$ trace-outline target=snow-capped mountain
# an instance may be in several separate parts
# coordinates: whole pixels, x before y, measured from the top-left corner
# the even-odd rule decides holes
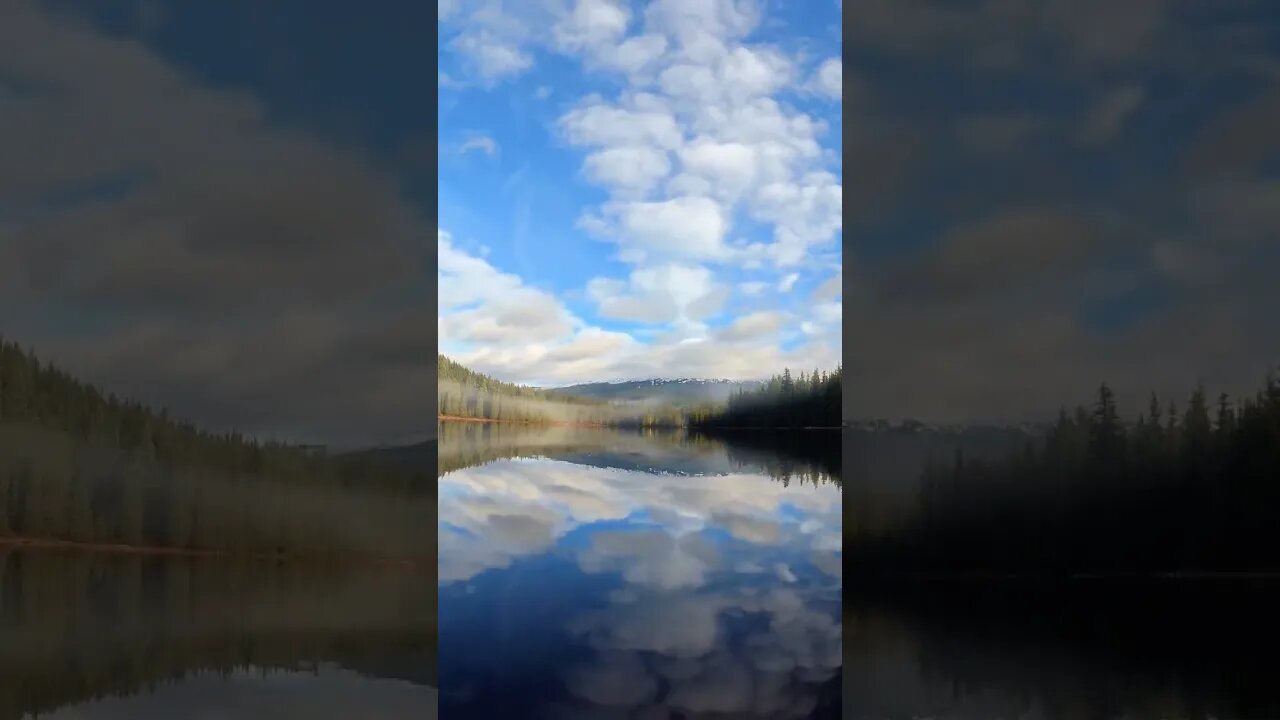
[[[652,379],[629,381],[589,383],[556,388],[558,392],[611,401],[644,402],[658,402],[677,405],[687,405],[705,402],[723,402],[737,389],[752,389],[761,386],[761,381],[735,381],[723,379],[680,378],[676,379]]]

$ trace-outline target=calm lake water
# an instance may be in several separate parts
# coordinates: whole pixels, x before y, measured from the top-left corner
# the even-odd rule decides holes
[[[182,559],[26,550],[0,552],[0,720],[41,717],[63,720],[258,719],[436,718],[435,581],[433,574],[388,567],[349,568],[211,559]]]
[[[1277,618],[1280,596],[1273,581],[1223,580],[1093,580],[1068,584],[1035,582],[930,584],[892,590],[851,591],[845,611],[845,717],[857,720],[902,720],[928,718],[939,720],[1271,720],[1280,716],[1280,635]]]
[[[440,711],[443,718],[839,718],[842,638],[841,489],[821,464],[769,451],[741,451],[708,439],[566,428],[522,429],[491,425],[446,423],[440,427],[439,525]]]
[[[863,720],[1277,720],[1280,711],[1280,580],[1265,577],[1095,578],[1060,581],[1022,579],[882,581],[873,583],[849,572],[843,610],[844,718]],[[918,433],[846,432],[842,444],[846,544],[891,529],[912,511],[914,483],[928,460],[947,462],[957,449],[954,438]],[[987,434],[964,440],[967,457],[996,456],[1017,450],[1021,444]]]

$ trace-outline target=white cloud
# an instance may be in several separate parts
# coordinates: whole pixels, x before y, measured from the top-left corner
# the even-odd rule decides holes
[[[739,142],[718,142],[705,138],[700,138],[680,149],[678,154],[685,173],[704,180],[706,190],[717,195],[720,199],[731,201],[741,196],[755,183],[757,176],[757,156],[755,147]]]
[[[794,286],[800,276],[798,273],[789,273],[780,280],[778,286],[778,291],[781,293],[789,293]]]
[[[594,61],[629,75],[636,75],[645,71],[655,64],[668,49],[668,44],[664,35],[648,34],[631,37],[619,44],[605,46],[597,50]]]
[[[712,199],[698,196],[685,196],[662,201],[650,201],[622,203],[614,207],[617,218],[617,239],[623,249],[623,259],[637,262],[656,257],[701,260],[726,259],[730,252],[724,241],[729,228],[729,221],[721,205]]]
[[[438,231],[437,255],[439,268],[437,293],[440,312],[439,330],[449,342],[466,343],[480,343],[499,346],[552,340],[568,335],[578,322],[554,295],[525,286],[518,276],[500,272],[484,260],[456,249],[448,232]]]
[[[553,28],[553,34],[557,45],[562,51],[573,52],[615,43],[619,37],[625,34],[629,20],[629,9],[626,3],[615,0],[574,0],[572,8],[569,13],[561,17]]]
[[[774,223],[775,241],[771,251],[778,266],[796,265],[804,258],[809,247],[831,241],[842,228],[842,189],[838,179],[829,172],[811,172],[796,182],[777,182],[761,188],[753,214],[756,218]]]
[[[458,151],[464,154],[470,151],[480,151],[489,156],[497,154],[498,146],[497,142],[490,137],[481,135],[470,138],[463,142]]]
[[[677,149],[684,140],[674,115],[661,99],[653,95],[637,94],[631,98],[630,108],[610,105],[597,97],[590,97],[560,119],[560,125],[570,142],[581,145],[607,146],[653,146],[666,149]]]
[[[681,44],[686,51],[695,53],[700,49],[714,42],[721,43],[742,37],[754,30],[761,20],[761,10],[757,3],[749,0],[656,0],[647,7],[645,14],[646,25],[649,30],[662,33]]]
[[[618,194],[624,196],[645,196],[664,178],[669,174],[671,167],[667,152],[660,148],[644,146],[617,146],[604,149],[589,155],[584,162],[583,169],[587,178],[596,184],[608,187]]]
[[[598,277],[588,284],[587,293],[598,305],[599,314],[604,317],[648,323],[669,323],[677,321],[700,321],[719,311],[728,296],[728,288],[717,283],[712,273],[704,267],[671,263],[662,265],[640,268],[632,272],[628,283]]]
[[[783,327],[788,318],[785,314],[775,311],[760,311],[738,318],[730,325],[722,330],[716,337],[720,340],[726,342],[732,342],[772,337]]]
[[[485,29],[464,33],[454,40],[453,46],[471,60],[477,72],[484,80],[492,82],[506,77],[519,74],[532,66],[533,58],[527,51],[523,50],[517,42],[501,37]]]
[[[832,99],[840,100],[843,94],[842,81],[842,61],[838,58],[830,58],[822,63],[816,71],[811,83],[815,90]]]
[[[759,377],[809,351],[805,364],[839,355],[838,327],[805,313],[810,345],[785,352],[778,345],[797,328],[779,325],[771,336],[750,323],[732,328],[708,328],[736,284],[745,300],[763,294],[764,283],[735,281],[729,273],[769,266],[786,271],[814,267],[816,253],[841,233],[841,183],[835,157],[822,147],[828,124],[781,101],[786,90],[841,96],[840,58],[829,58],[812,71],[804,56],[748,39],[762,22],[765,3],[748,0],[655,0],[640,7],[617,0],[571,0],[538,6],[493,0],[460,21],[463,35],[478,38],[467,56],[480,63],[482,38],[530,60],[534,48],[562,53],[616,88],[582,97],[561,114],[556,123],[559,139],[579,152],[581,178],[608,192],[607,199],[581,210],[577,227],[617,247],[615,259],[633,266],[629,271],[589,281],[586,294],[602,318],[668,326],[634,337],[621,333],[594,335],[586,344],[608,344],[608,357],[574,359],[576,371],[592,369],[611,379],[669,374]],[[549,360],[591,328],[579,321],[564,338],[541,335],[528,348],[476,349],[471,357],[523,377],[565,377]],[[712,338],[733,338],[744,347],[735,357],[714,357]],[[490,62],[491,77],[520,72],[522,61]],[[659,268],[697,268],[683,277]],[[780,313],[760,317],[793,318],[801,313]],[[767,308],[744,306],[747,315]]]
[[[823,282],[814,292],[812,296],[813,301],[818,302],[829,301],[840,297],[842,293],[842,274],[837,274]]]

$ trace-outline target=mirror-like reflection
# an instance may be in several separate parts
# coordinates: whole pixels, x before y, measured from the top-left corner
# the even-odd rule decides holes
[[[839,717],[841,660],[841,494],[838,482],[816,462],[806,464],[765,447],[738,450],[712,438],[656,433],[624,433],[578,428],[525,428],[445,423],[440,433],[439,530],[441,716],[464,718],[752,717],[769,718]]]
[[[844,611],[844,717],[857,720],[1266,720],[1279,717],[1280,639],[1280,579],[1265,573],[1043,573],[984,573],[874,572],[858,562],[857,551],[905,528],[921,506],[922,477],[930,465],[960,457],[969,462],[988,462],[1020,452],[1028,436],[1019,428],[953,431],[896,428],[844,431],[845,542],[850,552]],[[991,522],[980,534],[990,547],[1006,547],[1015,541],[1007,526]],[[1079,522],[1072,531],[1085,537],[1092,528]]]
[[[1280,717],[1275,681],[1280,675],[1280,624],[1275,613],[1278,595],[1275,581],[1226,578],[1215,580],[1128,578],[1061,583],[1044,581],[971,582],[923,581],[915,586],[851,588],[845,612],[846,638],[845,717],[857,720],[903,720],[928,717],[940,720],[1073,720],[1077,719],[1258,720]]]
[[[435,717],[435,574],[392,565],[342,565],[38,550],[0,551],[0,718],[46,717],[87,719],[112,718],[166,719],[199,707],[208,717],[263,718]]]

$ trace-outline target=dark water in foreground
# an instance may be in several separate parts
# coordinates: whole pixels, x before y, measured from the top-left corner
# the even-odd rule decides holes
[[[1095,577],[1051,580],[1046,578],[915,579],[862,576],[852,564],[846,573],[843,615],[844,717],[855,720],[1270,720],[1280,719],[1280,578],[1263,576]],[[949,462],[960,445],[968,458],[1015,453],[1025,439],[992,434],[964,440],[940,434],[846,432],[843,447],[846,545],[893,530],[914,510],[916,482],[928,459]],[[1001,526],[988,528],[995,542],[1002,541]]]
[[[435,583],[433,575],[386,567],[342,567],[207,559],[183,559],[28,550],[0,552],[0,719],[34,717],[75,720],[200,718],[271,719],[436,718]]]
[[[1280,717],[1280,588],[1274,580],[1098,579],[1074,581],[923,582],[913,587],[850,589],[845,608],[845,717],[857,720],[932,718],[939,720],[1149,720],[1166,719],[1269,720]]]
[[[458,428],[442,426],[439,490],[440,713],[444,718],[839,718],[841,654],[841,495],[839,486],[815,468],[772,454],[744,456],[715,441],[563,429],[524,432],[481,426]]]

